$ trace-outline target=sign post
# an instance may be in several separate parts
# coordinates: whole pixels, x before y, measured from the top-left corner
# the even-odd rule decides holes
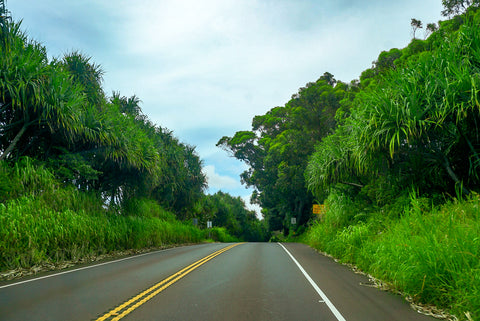
[[[207,227],[209,230],[209,240],[211,237],[211,230],[210,230],[212,227],[212,221],[207,221]]]

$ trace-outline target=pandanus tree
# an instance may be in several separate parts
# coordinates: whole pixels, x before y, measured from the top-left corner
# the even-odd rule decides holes
[[[455,184],[465,184],[477,188],[478,184],[477,170],[480,165],[478,127],[480,123],[479,111],[480,67],[480,34],[478,22],[464,26],[447,41],[443,42],[439,49],[431,54],[425,54],[412,65],[392,74],[387,78],[384,86],[366,96],[363,102],[369,122],[359,138],[367,148],[374,151],[387,147],[391,158],[398,161],[420,159],[430,164],[432,178],[443,172]]]
[[[56,61],[49,63],[45,48],[36,42],[28,40],[25,34],[20,31],[20,24],[3,20],[0,37],[2,41],[0,52],[0,124],[1,137],[0,141],[1,159],[12,158],[33,153],[42,139],[42,135],[48,135],[55,132],[70,139],[83,130],[78,110],[84,104],[85,98],[79,86],[73,82],[69,74],[61,68]]]
[[[99,108],[104,104],[106,99],[102,87],[103,76],[104,72],[101,67],[101,66],[92,62],[90,57],[75,50],[74,52],[66,54],[63,58],[60,63],[63,67],[72,77],[77,84],[81,85],[85,96],[89,103]]]

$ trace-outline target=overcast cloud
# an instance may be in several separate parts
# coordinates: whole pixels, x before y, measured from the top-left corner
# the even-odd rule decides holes
[[[23,27],[30,36],[44,44],[51,56],[56,57],[73,50],[78,50],[88,55],[105,70],[104,87],[108,94],[115,90],[126,96],[137,95],[142,101],[142,109],[152,121],[173,131],[181,141],[197,146],[197,151],[204,162],[211,193],[221,190],[245,198],[252,192],[240,185],[239,174],[247,167],[214,146],[223,135],[232,136],[237,130],[249,130],[253,116],[266,113],[271,108],[284,105],[297,90],[308,82],[315,81],[326,71],[334,74],[337,79],[348,82],[359,77],[360,73],[370,66],[382,50],[405,47],[412,37],[410,23],[411,18],[420,19],[425,24],[440,20],[441,0],[364,0],[136,0],[90,0],[76,1],[54,0],[7,0],[7,6],[16,20],[23,19]]]

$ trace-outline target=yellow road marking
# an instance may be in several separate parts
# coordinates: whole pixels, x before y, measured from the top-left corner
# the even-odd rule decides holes
[[[221,249],[201,259],[177,272],[142,292],[133,298],[113,309],[97,319],[95,321],[103,321],[113,317],[111,321],[119,320],[140,306],[174,283],[195,269],[217,256],[242,243],[237,243]]]

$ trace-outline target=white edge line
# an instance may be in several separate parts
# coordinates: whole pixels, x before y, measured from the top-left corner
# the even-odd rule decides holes
[[[286,252],[298,267],[305,277],[320,296],[324,301],[330,309],[337,319],[339,321],[346,321],[345,319],[328,298],[324,293],[313,280],[294,257],[281,243],[278,243]]]
[[[30,279],[13,283],[1,286],[0,285],[0,289],[6,288],[23,284],[49,278],[58,276],[79,271],[97,267],[110,264],[119,262],[136,258],[143,256],[154,254],[160,252],[171,250],[179,247],[175,247],[171,248],[145,253],[119,259],[112,261],[105,262],[93,265],[83,267],[71,270],[61,272],[53,274],[35,278]]]

